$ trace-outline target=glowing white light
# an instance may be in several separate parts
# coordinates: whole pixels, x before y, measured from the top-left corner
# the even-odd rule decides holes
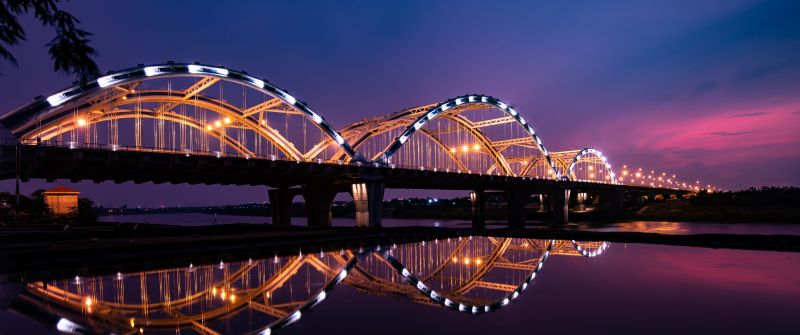
[[[297,311],[291,315],[287,320],[286,325],[288,325],[295,322],[300,319],[302,315],[300,311]]]
[[[286,101],[290,104],[294,105],[297,101],[294,97],[287,93],[282,91],[278,91],[279,94],[283,96]]]
[[[502,102],[498,102],[497,105],[500,109],[504,109],[508,106],[506,104]]]
[[[451,107],[446,103],[444,104],[439,108],[443,111],[445,111],[449,109]]]
[[[61,93],[57,93],[48,97],[47,100],[50,105],[54,107],[59,105],[68,99],[65,94]]]
[[[402,144],[407,140],[409,136],[407,134],[403,134],[405,135],[402,135],[399,139],[400,144]]]
[[[102,88],[104,88],[110,86],[114,84],[122,81],[123,80],[115,79],[114,80],[113,75],[108,75],[110,76],[106,76],[98,78],[97,81],[98,85]]]
[[[322,301],[326,298],[327,295],[325,291],[322,291],[317,297],[316,302],[318,303]]]
[[[528,285],[527,283],[523,283],[522,288],[522,290],[525,290],[526,289]]]
[[[463,99],[459,98],[458,97],[455,101],[456,106],[457,105],[459,105],[463,104]]]
[[[468,99],[469,102],[473,102],[475,101],[475,97],[473,96],[469,96]]]
[[[340,145],[344,144],[344,140],[341,136],[340,134],[336,133],[335,136],[335,138],[338,144]]]
[[[420,290],[425,290],[428,288],[420,281],[418,281],[416,287]]]
[[[502,306],[504,306],[508,304],[509,303],[509,299],[508,298],[504,298],[501,303]]]
[[[459,311],[465,311],[467,307],[466,305],[460,303],[459,306]]]
[[[472,308],[472,312],[473,314],[477,314],[478,312],[478,308],[477,306],[473,306]]]
[[[410,273],[407,268],[403,268],[402,271],[402,275],[406,277],[410,276]]]
[[[346,270],[342,270],[337,277],[337,281],[341,281],[344,280],[347,275],[347,270],[345,269]]]
[[[200,73],[212,73],[221,76],[228,76],[229,70],[222,68],[202,66],[201,65],[189,64],[188,69],[189,73],[199,74]]]
[[[260,335],[271,335],[271,329],[269,328],[267,328],[265,329],[258,334]]]
[[[519,292],[516,291],[512,294],[511,299],[515,299],[519,296]]]
[[[158,67],[154,66],[150,66],[144,68],[145,75],[149,77],[152,76],[158,75],[160,71],[160,70]]]
[[[245,79],[251,83],[259,88],[263,88],[262,89],[266,86],[265,85],[264,81],[250,76],[244,76]]]
[[[508,111],[512,116],[516,116],[517,114],[517,113],[514,109],[509,107],[508,110]]]
[[[319,124],[322,123],[322,119],[318,114],[311,112],[311,116],[314,121],[315,122]]]
[[[64,333],[76,333],[76,332],[80,327],[79,325],[65,318],[60,318],[57,324],[57,330]]]
[[[450,300],[446,298],[445,299],[444,304],[449,307],[452,306],[453,302]]]
[[[488,102],[488,97],[484,96],[481,97],[481,102]]]

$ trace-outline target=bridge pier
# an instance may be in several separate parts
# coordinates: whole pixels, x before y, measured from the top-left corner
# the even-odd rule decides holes
[[[485,228],[485,220],[486,198],[486,194],[484,190],[476,190],[470,193],[470,198],[472,206],[472,228]]]
[[[588,199],[588,193],[586,192],[577,192],[575,195],[575,206],[574,210],[577,211],[586,211],[587,207],[586,203]]]
[[[384,186],[383,182],[377,181],[369,181],[365,182],[352,184],[352,194],[354,201],[356,216],[356,227],[381,227],[381,221],[382,204],[384,195]]]
[[[331,209],[333,201],[338,191],[332,185],[308,185],[303,188],[303,196],[305,201],[308,224],[308,226],[315,227],[330,227],[332,224],[332,214]]]
[[[530,193],[520,189],[510,189],[506,191],[506,197],[508,213],[508,225],[512,228],[520,228],[524,227],[525,221],[525,202],[530,195]]]
[[[570,196],[570,189],[555,188],[551,190],[550,196],[552,208],[552,225],[562,225],[568,223],[569,202]]]
[[[268,190],[268,194],[272,215],[272,224],[276,225],[287,226],[291,224],[291,208],[294,195],[289,189],[288,187],[281,187]]]
[[[624,211],[624,191],[610,191],[603,194],[606,196],[608,205],[608,211],[612,216],[617,217],[622,215]]]

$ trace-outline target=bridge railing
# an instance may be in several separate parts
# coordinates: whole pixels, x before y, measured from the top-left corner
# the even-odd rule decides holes
[[[390,163],[386,164],[375,162],[370,162],[335,160],[329,160],[318,158],[293,159],[282,155],[268,155],[248,154],[226,151],[203,151],[199,150],[159,148],[144,146],[135,146],[115,144],[54,140],[20,140],[13,138],[1,138],[0,142],[4,145],[16,145],[33,146],[54,147],[74,149],[88,149],[114,151],[121,151],[166,154],[176,154],[188,156],[200,156],[220,158],[232,158],[255,159],[277,161],[275,160],[323,164],[362,166],[370,166],[389,169],[401,169],[448,173],[520,178],[525,179],[553,180],[553,178],[533,176],[518,176],[495,171],[491,172],[451,169],[443,169]],[[607,183],[602,181],[577,180],[581,182],[596,183]]]

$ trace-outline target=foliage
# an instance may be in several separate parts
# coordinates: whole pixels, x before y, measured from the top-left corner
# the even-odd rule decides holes
[[[92,57],[97,55],[97,51],[89,45],[91,33],[83,30],[78,27],[79,20],[71,14],[60,9],[58,5],[64,2],[60,0],[5,0],[0,3],[0,56],[14,66],[18,65],[17,60],[9,50],[10,47],[17,45],[26,39],[26,33],[18,18],[22,15],[32,13],[37,20],[45,26],[55,28],[56,35],[48,44],[50,57],[54,62],[54,70],[76,75],[82,82],[96,76],[101,72]]]

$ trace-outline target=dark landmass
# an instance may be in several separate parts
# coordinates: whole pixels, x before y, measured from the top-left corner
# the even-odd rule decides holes
[[[649,203],[636,212],[631,214],[631,218],[640,220],[677,221],[727,223],[800,223],[800,188],[792,187],[781,188],[773,187],[765,187],[760,189],[752,188],[744,191],[711,193],[701,192],[692,198],[660,202]]]

